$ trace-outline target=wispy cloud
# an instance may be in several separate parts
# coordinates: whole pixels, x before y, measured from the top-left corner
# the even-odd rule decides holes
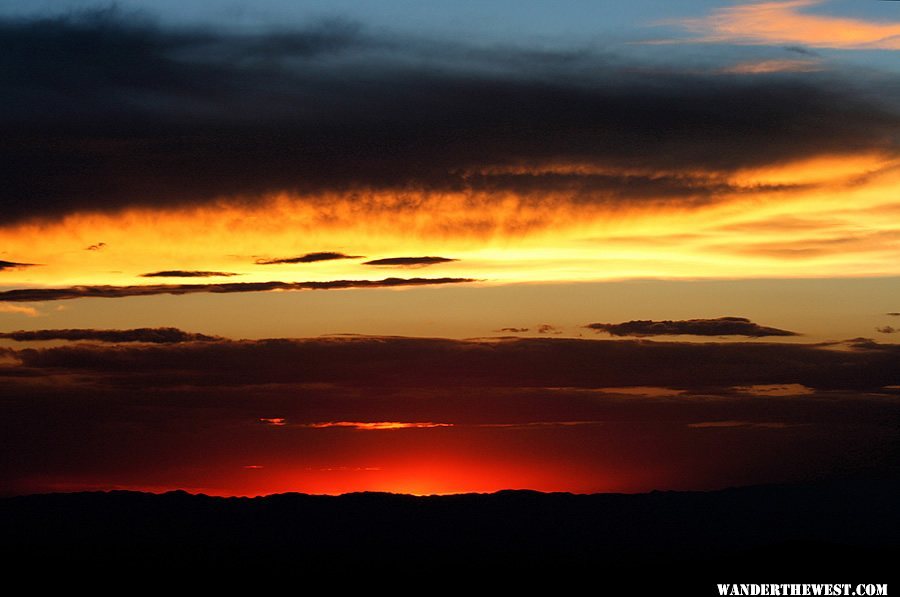
[[[457,284],[476,281],[468,278],[387,278],[382,280],[338,280],[332,281],[235,283],[207,284],[139,285],[129,286],[76,286],[64,288],[46,288],[18,289],[0,292],[0,302],[20,302],[66,300],[81,298],[119,298],[135,296],[146,296],[163,294],[178,295],[197,293],[231,293],[246,292],[316,290],[415,286]]]
[[[311,263],[323,261],[347,259],[359,259],[364,257],[360,255],[349,255],[339,252],[313,252],[295,257],[266,259],[262,258],[255,261],[256,264],[261,265],[286,264]]]
[[[286,418],[259,418],[258,421],[264,424],[274,426],[286,426]]]
[[[0,271],[8,269],[16,269],[34,266],[37,264],[23,263],[13,262],[0,260]]]
[[[31,317],[35,317],[39,315],[38,311],[33,307],[17,305],[13,305],[0,303],[0,313],[12,313],[25,315]]]
[[[813,72],[823,70],[822,61],[814,60],[786,59],[771,59],[767,60],[742,62],[736,64],[718,69],[717,72],[723,74],[749,74],[747,75],[778,73],[783,72],[793,73],[802,72]]]
[[[297,426],[316,429],[339,428],[346,428],[365,431],[376,431],[406,429],[437,428],[442,427],[451,427],[455,425],[448,423],[422,422],[408,422],[386,421],[369,422],[347,421],[333,421],[329,422],[322,422],[303,424]]]
[[[900,21],[882,22],[806,12],[810,8],[823,4],[823,0],[788,0],[782,1],[749,3],[713,9],[708,15],[697,18],[688,18],[664,22],[680,26],[696,36],[684,41],[775,45],[796,44],[821,48],[856,49],[900,49]]]
[[[760,384],[735,387],[734,390],[743,393],[760,396],[789,396],[808,395],[813,393],[813,389],[803,385],[794,383],[795,384]]]

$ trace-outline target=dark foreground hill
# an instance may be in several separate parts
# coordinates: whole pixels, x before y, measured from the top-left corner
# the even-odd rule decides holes
[[[497,493],[423,497],[374,493],[350,494],[336,497],[284,494],[258,498],[220,498],[176,492],[161,495],[121,491],[23,496],[0,499],[3,562],[13,571],[40,567],[69,574],[97,573],[100,578],[139,574],[156,580],[176,571],[203,574],[219,583],[228,578],[296,578],[339,572],[340,582],[373,578],[401,580],[423,575],[444,583],[460,582],[475,571],[496,583],[588,579],[593,583],[630,579],[638,583],[689,582],[713,592],[715,582],[884,582],[900,565],[900,481],[847,481],[794,486],[761,486],[709,492],[658,492],[634,495],[612,494],[581,495],[507,491]]]

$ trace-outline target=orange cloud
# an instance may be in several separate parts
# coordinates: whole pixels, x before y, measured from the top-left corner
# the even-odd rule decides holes
[[[743,62],[717,70],[721,74],[764,74],[780,72],[812,72],[821,70],[824,68],[818,60],[780,59]]]
[[[399,422],[391,421],[369,422],[341,421],[334,421],[306,424],[301,426],[315,429],[336,428],[348,428],[356,430],[372,431],[425,428],[452,427],[454,424],[446,423],[422,422]]]
[[[790,0],[786,1],[746,4],[715,9],[707,16],[665,22],[678,25],[699,36],[688,40],[694,42],[721,42],[757,45],[780,44],[800,44],[812,47],[846,49],[900,49],[900,22],[875,22],[858,19],[806,13],[802,9],[822,4],[822,0]]]
[[[0,303],[0,313],[6,313],[21,314],[30,317],[35,317],[39,315],[38,311],[34,307],[6,304]]]
[[[283,426],[287,424],[285,418],[260,418],[258,422],[273,426]]]
[[[143,273],[160,271],[239,273],[241,284],[221,283],[222,289],[286,289],[298,281],[316,283],[369,278],[373,270],[353,258],[260,266],[260,256],[307,256],[323,249],[342,254],[376,257],[404,255],[446,255],[458,260],[430,264],[429,278],[474,279],[490,283],[611,280],[650,277],[679,278],[900,275],[900,224],[890,215],[899,213],[900,166],[892,154],[867,152],[831,155],[727,172],[618,170],[626,178],[632,173],[652,181],[670,176],[714,189],[705,201],[692,202],[653,193],[643,202],[594,202],[551,191],[536,198],[511,192],[374,192],[352,196],[336,193],[316,195],[279,194],[266,198],[187,209],[145,209],[106,214],[78,213],[60,220],[11,224],[0,228],[0,246],[42,267],[4,271],[4,288],[37,290],[8,296],[24,300],[50,289],[85,288],[71,296],[86,296],[99,287],[129,287],[128,296],[152,291]],[[603,170],[603,164],[569,164],[529,165],[545,172]],[[82,251],[91,238],[108,239],[104,251]],[[193,285],[157,287],[164,292]],[[274,266],[280,283],[272,286]]]

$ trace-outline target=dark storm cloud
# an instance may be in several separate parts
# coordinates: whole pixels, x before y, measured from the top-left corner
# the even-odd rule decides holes
[[[458,261],[457,259],[433,256],[423,256],[421,257],[403,257],[385,258],[368,261],[363,263],[363,265],[382,266],[415,267],[423,267],[443,263]]]
[[[463,283],[476,281],[468,278],[386,278],[382,280],[347,280],[292,282],[273,281],[269,282],[204,284],[172,284],[117,286],[106,285],[98,286],[75,286],[64,288],[41,288],[19,289],[0,292],[0,302],[28,302],[62,300],[82,298],[120,298],[134,296],[146,296],[164,294],[178,295],[198,293],[225,293],[254,292],[278,290],[317,290],[437,285]]]
[[[900,333],[900,329],[895,328],[891,326],[885,326],[881,327],[877,327],[876,330],[877,331],[881,333],[887,334]]]
[[[309,263],[332,260],[347,259],[358,259],[364,257],[359,255],[349,255],[339,252],[312,252],[298,257],[267,259],[258,259],[254,262],[259,265],[284,264]]]
[[[165,327],[161,328],[142,328],[122,330],[98,329],[58,329],[6,332],[0,333],[0,338],[11,339],[17,341],[47,341],[51,340],[90,341],[114,343],[139,342],[159,344],[166,344],[200,341],[205,342],[221,340],[223,338],[196,333],[186,332],[176,328]]]
[[[201,277],[226,277],[237,276],[241,274],[227,272],[205,271],[187,270],[167,270],[142,274],[141,277],[151,278],[162,277],[184,277],[188,278]]]
[[[892,94],[896,81],[869,81],[877,75],[856,73],[839,80],[829,73],[725,78],[680,72],[647,72],[617,57],[591,51],[555,52],[526,49],[469,47],[456,43],[376,35],[343,23],[318,24],[302,30],[262,33],[167,28],[112,12],[34,20],[8,19],[0,22],[0,159],[7,177],[0,191],[4,221],[83,210],[107,210],[133,205],[175,205],[231,196],[243,197],[277,191],[351,191],[368,189],[514,191],[540,202],[548,191],[560,191],[575,202],[677,201],[694,204],[733,190],[721,175],[735,169],[854,149],[895,151],[899,119]],[[543,172],[540,167],[547,164],[602,163],[604,170],[592,173]]]
[[[297,340],[226,341],[214,343],[110,348],[82,345],[20,350],[10,353],[26,370],[103,374],[139,384],[166,385],[247,385],[276,383],[353,384],[380,387],[411,387],[602,388],[633,386],[704,389],[797,384],[818,390],[878,390],[886,386],[900,385],[900,345],[868,343],[834,347],[811,345],[760,343],[688,343],[635,340],[585,340],[540,338],[493,341],[466,341],[385,337],[333,337]]]
[[[762,326],[742,317],[722,317],[713,319],[669,320],[658,321],[646,320],[635,320],[617,324],[607,323],[592,323],[584,327],[600,332],[605,332],[615,336],[692,335],[707,336],[715,336],[734,335],[752,337],[783,336],[797,336],[797,333],[776,328]]]
[[[33,266],[34,264],[13,262],[0,260],[0,271],[8,269],[14,269]]]

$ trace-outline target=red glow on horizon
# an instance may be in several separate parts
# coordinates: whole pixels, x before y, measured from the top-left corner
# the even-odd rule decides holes
[[[455,424],[447,423],[423,422],[400,422],[390,421],[368,422],[344,421],[332,421],[330,422],[324,422],[305,424],[301,426],[315,429],[336,428],[349,428],[357,430],[387,430],[451,427]]]
[[[286,419],[282,418],[259,418],[259,422],[269,425],[276,426],[284,426],[286,423]]]

